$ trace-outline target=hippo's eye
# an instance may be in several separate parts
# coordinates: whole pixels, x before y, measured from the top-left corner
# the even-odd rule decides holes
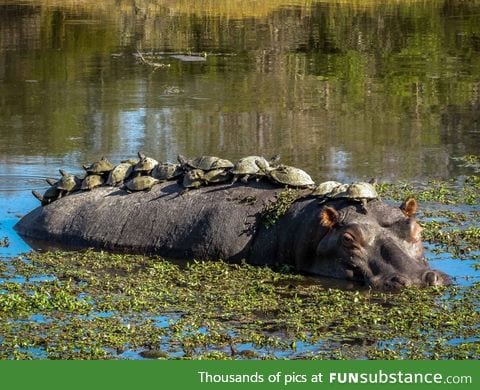
[[[343,235],[343,244],[346,246],[351,247],[356,246],[355,243],[355,238],[351,233],[347,232],[346,231]]]
[[[349,250],[353,250],[357,249],[359,250],[365,247],[365,238],[363,230],[360,226],[356,224],[352,224],[345,228],[342,233],[341,240],[343,247]]]

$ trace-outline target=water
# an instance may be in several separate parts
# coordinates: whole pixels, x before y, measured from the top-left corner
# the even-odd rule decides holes
[[[45,177],[58,177],[58,168],[80,173],[82,164],[104,155],[114,162],[133,156],[140,150],[159,160],[175,160],[178,152],[188,156],[211,154],[233,159],[252,154],[270,156],[279,153],[283,162],[305,169],[316,181],[336,180],[345,182],[375,177],[380,181],[423,181],[434,178],[452,179],[471,172],[452,158],[480,152],[480,1],[427,0],[419,1],[308,1],[222,2],[114,1],[72,0],[36,1],[0,0],[0,240],[6,236],[10,245],[0,248],[0,257],[11,257],[31,249],[11,229],[18,219],[39,204],[29,191],[46,189]],[[451,260],[448,254],[437,255],[427,252],[433,266],[454,276],[459,284],[471,284],[477,277],[470,261]],[[147,63],[140,61],[138,52],[142,53]]]

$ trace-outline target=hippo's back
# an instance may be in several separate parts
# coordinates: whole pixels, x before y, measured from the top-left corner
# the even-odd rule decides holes
[[[70,195],[43,207],[39,207],[22,218],[15,227],[18,232],[27,239],[39,240],[64,246],[79,247],[89,247],[124,252],[154,254],[172,258],[223,259],[233,261],[248,257],[259,214],[267,201],[274,199],[276,193],[282,189],[267,184],[257,183],[246,186],[241,184],[205,187],[180,195],[182,188],[170,181],[153,187],[150,192],[138,192],[129,194],[117,188],[106,187]]]

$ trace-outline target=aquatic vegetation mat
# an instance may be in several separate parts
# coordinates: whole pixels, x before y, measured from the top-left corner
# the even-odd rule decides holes
[[[382,197],[399,201],[411,196],[415,196],[418,201],[423,202],[437,202],[443,204],[457,204],[476,205],[480,204],[480,176],[476,175],[471,175],[462,178],[462,180],[455,179],[449,180],[431,180],[426,183],[417,184],[411,183],[382,183],[377,185],[377,191]]]
[[[229,264],[222,262],[192,262],[182,266],[159,258],[86,251],[36,253],[0,262],[0,357],[6,359],[30,359],[34,358],[73,359],[162,358],[268,359],[281,358],[331,359],[358,358],[460,359],[480,357],[478,338],[479,314],[479,283],[463,288],[406,289],[400,293],[384,293],[369,291],[345,291],[323,287],[316,279],[243,264]]]

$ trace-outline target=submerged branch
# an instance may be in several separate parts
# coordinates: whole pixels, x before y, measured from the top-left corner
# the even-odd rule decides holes
[[[137,50],[137,58],[139,59],[141,63],[151,66],[155,68],[163,68],[170,67],[170,64],[166,64],[155,62],[153,62],[147,59]]]

